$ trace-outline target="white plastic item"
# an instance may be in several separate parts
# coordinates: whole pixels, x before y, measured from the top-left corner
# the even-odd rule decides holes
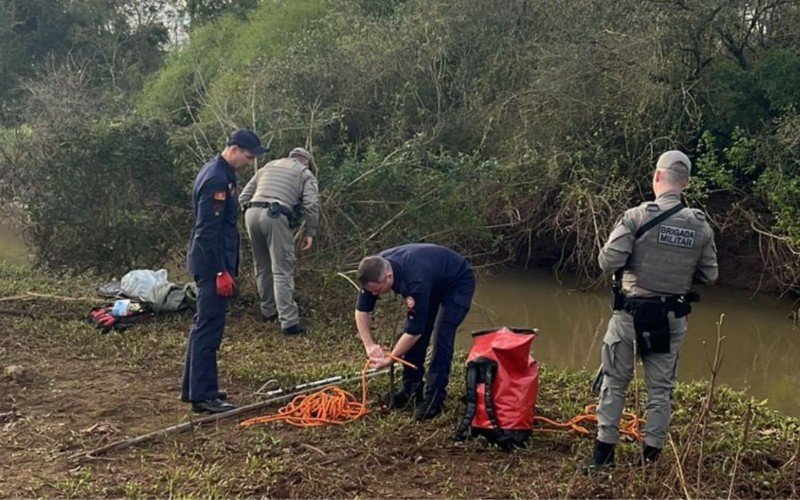
[[[147,270],[134,270],[127,273],[121,280],[121,290],[123,294],[131,298],[151,303],[155,301],[154,293],[157,288],[167,283],[167,272],[164,268],[157,271]]]
[[[131,303],[131,299],[118,299],[114,304],[112,308],[111,315],[118,317],[123,317],[128,315],[130,310]]]

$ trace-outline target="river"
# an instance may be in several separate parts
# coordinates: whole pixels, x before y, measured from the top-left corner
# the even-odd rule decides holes
[[[756,398],[768,400],[769,406],[787,414],[800,417],[800,372],[794,370],[800,363],[800,326],[786,316],[798,309],[798,304],[769,295],[716,286],[699,287],[701,302],[693,305],[693,312],[689,319],[689,331],[681,350],[678,371],[680,381],[710,378],[708,358],[713,359],[717,335],[717,324],[724,313],[721,330],[725,338],[722,345],[723,360],[718,377],[720,382],[745,391]],[[586,369],[593,372],[598,368],[603,336],[610,316],[609,293],[602,290],[578,291],[572,278],[561,276],[561,283],[552,272],[542,271],[480,276],[473,307],[457,340],[458,347],[467,348],[471,345],[470,332],[498,325],[537,328],[541,331],[533,343],[533,355],[541,364],[564,368]]]

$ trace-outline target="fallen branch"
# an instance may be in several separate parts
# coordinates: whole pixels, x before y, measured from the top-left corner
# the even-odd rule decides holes
[[[43,294],[31,292],[25,292],[26,295],[36,298],[41,298],[58,300],[65,301],[77,301],[92,302],[96,302],[100,299],[96,297],[72,297],[62,296],[47,294]]]
[[[259,402],[240,407],[230,411],[209,416],[179,424],[132,438],[117,441],[93,450],[82,451],[69,456],[67,460],[73,460],[81,458],[94,458],[107,453],[128,448],[154,439],[184,432],[206,424],[213,423],[264,408],[271,405],[288,401],[299,395],[320,390],[319,385],[313,385],[308,388],[278,396]],[[371,378],[388,372],[391,368],[367,373],[366,377]],[[341,384],[363,380],[362,375],[341,380]]]
[[[22,301],[27,300],[32,300],[35,298],[33,297],[23,295],[19,295],[17,296],[13,296],[0,298],[0,302]]]
[[[40,312],[36,313],[32,311],[10,310],[0,310],[0,315],[5,315],[17,317],[34,317],[34,313],[35,314],[39,317],[58,318],[75,318],[75,314],[71,313],[50,313]]]
[[[681,487],[687,500],[691,499],[688,488],[684,472],[681,464],[681,460],[678,453],[677,448],[671,435],[672,434],[668,434],[668,438],[670,446],[673,452],[674,457],[676,462],[677,476]]]
[[[62,301],[70,301],[97,302],[99,298],[83,297],[71,297],[37,293],[27,291],[29,292],[24,292],[24,295],[20,295],[0,298],[0,302],[22,301],[33,300],[38,298],[59,300]]]

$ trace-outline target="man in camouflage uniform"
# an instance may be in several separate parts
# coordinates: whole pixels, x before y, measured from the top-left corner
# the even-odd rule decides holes
[[[294,248],[294,231],[300,224],[301,212],[305,222],[304,236],[300,251],[311,248],[318,224],[319,204],[318,182],[308,165],[313,157],[306,149],[299,147],[292,150],[287,158],[273,160],[257,171],[241,193],[239,203],[245,210],[245,225],[250,239],[255,268],[261,313],[267,322],[280,321],[284,335],[296,335],[306,332],[305,327],[300,324],[297,305],[293,298],[295,253]]]
[[[682,207],[681,193],[689,185],[691,166],[689,158],[680,151],[667,151],[658,160],[652,183],[656,199],[626,211],[618,221],[599,255],[599,265],[605,273],[622,271],[622,288],[605,336],[602,349],[602,382],[597,410],[598,431],[593,458],[584,468],[584,472],[614,463],[614,447],[619,438],[619,424],[625,400],[627,387],[633,377],[635,354],[639,354],[642,360],[648,393],[644,445],[641,458],[647,463],[655,462],[665,442],[672,411],[671,398],[675,380],[679,350],[687,329],[687,315],[690,311],[687,296],[691,282],[713,283],[718,275],[714,236],[703,211]]]

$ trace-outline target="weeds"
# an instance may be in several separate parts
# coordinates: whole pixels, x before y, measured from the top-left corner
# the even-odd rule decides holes
[[[101,335],[80,320],[86,306],[38,299],[17,305],[46,312],[27,318],[0,317],[0,364],[22,363],[32,374],[23,383],[0,379],[0,411],[14,410],[20,417],[3,423],[0,447],[0,496],[129,497],[203,496],[336,497],[693,497],[797,497],[800,423],[713,381],[677,385],[670,443],[654,471],[643,471],[638,463],[639,444],[623,443],[618,447],[618,467],[607,482],[575,473],[592,449],[592,440],[572,434],[534,433],[528,448],[507,454],[479,439],[455,447],[452,437],[461,416],[465,353],[457,354],[444,416],[422,424],[411,422],[412,411],[387,412],[379,407],[380,398],[389,388],[387,377],[369,381],[370,415],[352,424],[304,430],[277,425],[238,429],[232,421],[77,464],[65,460],[72,453],[188,420],[187,408],[177,401],[189,316],[160,317],[125,332]],[[233,401],[242,403],[269,378],[276,378],[283,387],[336,374],[357,374],[362,367],[363,351],[350,324],[352,291],[342,279],[343,287],[316,304],[308,339],[289,339],[255,321],[252,296],[231,308],[219,374]],[[584,411],[584,405],[595,401],[588,388],[590,373],[558,370],[542,366],[538,413],[562,421]],[[26,284],[18,287],[0,278],[0,288],[10,297],[35,283],[55,294],[90,292],[23,273],[13,276]],[[327,280],[308,274],[300,289],[316,292]],[[102,420],[120,430],[115,434],[84,432]],[[386,341],[394,335],[394,321],[381,316]],[[74,313],[77,319],[65,321],[48,316],[49,311]]]

